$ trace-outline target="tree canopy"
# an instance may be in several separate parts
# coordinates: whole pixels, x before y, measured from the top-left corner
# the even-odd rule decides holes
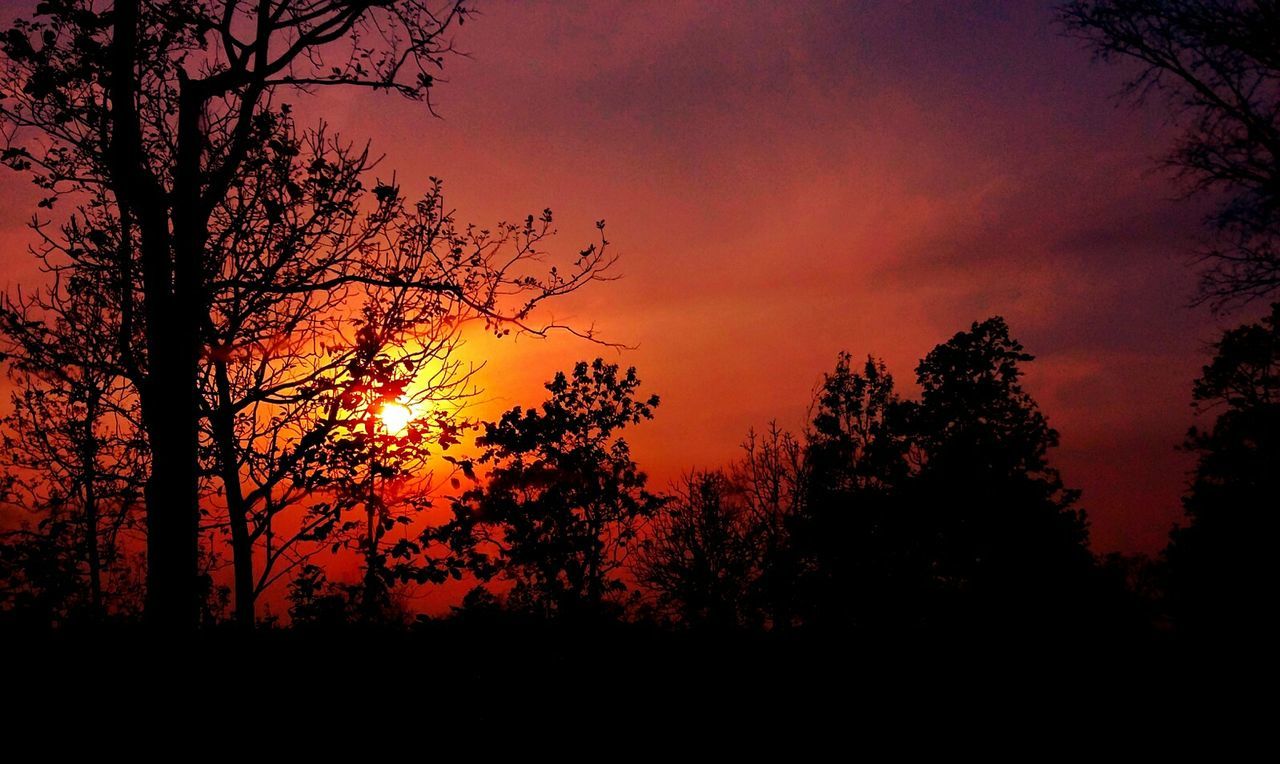
[[[551,395],[537,408],[512,408],[496,422],[486,424],[477,444],[484,449],[476,464],[489,467],[483,483],[461,494],[453,504],[453,519],[439,532],[483,579],[501,572],[515,585],[510,597],[519,607],[543,614],[569,618],[597,617],[608,604],[619,605],[617,596],[626,588],[618,574],[637,542],[642,523],[657,509],[660,500],[646,489],[647,477],[632,459],[629,445],[618,431],[651,418],[659,402],[657,395],[640,396],[637,372],[597,360],[577,363],[570,374],[560,372],[545,387]]]
[[[1216,418],[1208,429],[1192,428],[1184,446],[1199,457],[1190,487],[1183,501],[1187,524],[1174,529],[1166,553],[1171,611],[1186,630],[1204,638],[1251,634],[1259,637],[1271,633],[1266,604],[1277,580],[1269,549],[1277,528],[1276,496],[1280,494],[1280,304],[1275,304],[1262,320],[1227,331],[1215,347],[1215,354],[1192,389],[1196,408]]]

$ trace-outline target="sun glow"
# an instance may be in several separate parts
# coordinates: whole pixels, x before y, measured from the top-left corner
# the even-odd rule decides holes
[[[384,426],[390,435],[401,435],[406,431],[409,424],[414,418],[414,413],[408,406],[398,403],[384,403],[380,411],[380,417]]]

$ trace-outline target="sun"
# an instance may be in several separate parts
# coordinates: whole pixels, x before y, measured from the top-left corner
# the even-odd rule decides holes
[[[414,417],[413,411],[407,405],[392,402],[382,404],[380,412],[380,417],[387,432],[393,435],[399,435],[403,434]]]

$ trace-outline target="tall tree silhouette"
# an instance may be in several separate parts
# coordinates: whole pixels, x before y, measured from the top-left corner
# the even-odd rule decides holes
[[[1138,63],[1139,73],[1127,83],[1127,93],[1141,101],[1155,93],[1165,96],[1187,129],[1168,161],[1188,183],[1191,190],[1220,192],[1225,200],[1208,221],[1217,232],[1216,242],[1204,252],[1206,263],[1200,297],[1221,308],[1273,293],[1280,287],[1280,11],[1274,2],[1183,0],[1079,0],[1060,7],[1060,18],[1070,31],[1088,40],[1102,60],[1126,59]]]
[[[1218,413],[1210,430],[1191,429],[1185,446],[1200,456],[1190,489],[1183,502],[1189,523],[1173,531],[1167,551],[1170,609],[1179,627],[1197,638],[1261,638],[1274,633],[1269,611],[1277,580],[1272,551],[1277,529],[1277,499],[1280,495],[1280,304],[1273,304],[1270,313],[1258,322],[1228,331],[1216,346],[1215,356],[1194,385],[1194,405],[1204,413]]]
[[[442,33],[466,12],[455,4],[439,17],[418,1],[377,4],[358,2],[252,4],[236,2],[173,3],[120,0],[105,10],[91,2],[42,3],[34,20],[19,19],[5,37],[4,116],[14,138],[4,155],[17,168],[32,171],[37,183],[52,195],[89,188],[107,188],[122,220],[135,222],[143,298],[140,320],[146,362],[137,387],[152,455],[146,502],[148,537],[148,614],[154,622],[175,626],[193,623],[197,614],[199,370],[204,349],[202,327],[210,308],[207,279],[220,265],[209,261],[207,247],[211,212],[233,187],[249,150],[263,138],[258,126],[279,87],[358,85],[394,90],[414,98],[424,97],[447,46]]]
[[[741,496],[749,527],[750,549],[755,567],[748,585],[748,611],[752,620],[774,629],[787,629],[795,625],[798,615],[795,587],[801,566],[792,536],[797,518],[806,511],[810,473],[802,443],[772,421],[764,432],[750,431],[742,446],[743,456],[729,470],[730,479]]]
[[[933,576],[942,593],[977,617],[1010,621],[1060,615],[1079,597],[1093,571],[1084,512],[1075,507],[1079,492],[1065,488],[1057,471],[1049,465],[1047,455],[1059,438],[1021,383],[1022,365],[1032,360],[1000,317],[992,317],[931,350],[916,369],[921,395],[909,412],[911,436],[923,459],[908,502],[915,505],[926,533],[920,539],[928,544]]]
[[[6,588],[41,604],[46,626],[70,619],[99,620],[120,603],[117,596],[126,558],[121,536],[136,525],[146,464],[146,445],[142,436],[137,409],[115,341],[122,324],[116,290],[96,288],[97,279],[111,274],[60,273],[55,261],[56,248],[47,242],[36,250],[58,277],[47,288],[0,299],[0,358],[14,388],[11,412],[1,421],[3,444],[0,460],[5,479],[2,504],[22,510],[27,526],[5,535]],[[62,233],[78,247],[111,247],[111,241],[89,235],[95,231],[70,224]]]
[[[918,577],[919,560],[908,559],[915,547],[909,515],[897,500],[897,493],[910,474],[901,403],[884,363],[869,356],[857,371],[848,353],[842,353],[833,372],[826,374],[814,400],[813,422],[806,438],[805,455],[808,473],[806,511],[795,516],[793,535],[802,563],[799,581],[808,621],[829,626],[882,625],[895,618],[887,611],[920,605],[910,597]]]
[[[636,543],[640,524],[657,509],[660,500],[646,490],[647,477],[632,460],[629,447],[617,431],[652,417],[658,397],[637,398],[640,382],[633,367],[621,373],[618,366],[598,360],[577,363],[570,374],[559,373],[545,386],[551,396],[538,408],[513,408],[494,423],[487,423],[477,443],[485,449],[477,463],[490,466],[484,483],[463,493],[453,504],[454,518],[438,532],[482,579],[502,573],[515,584],[508,603],[544,616],[571,619],[598,616],[625,586],[617,575]]]
[[[814,395],[811,424],[802,444],[772,428],[766,438],[749,438],[746,458],[727,472],[691,477],[653,524],[636,572],[685,623],[726,623],[783,628],[799,623],[812,630],[888,635],[934,628],[1076,622],[1090,598],[1108,595],[1089,549],[1085,514],[1074,506],[1079,492],[1066,489],[1047,458],[1058,437],[1021,383],[1022,365],[1032,360],[999,316],[976,324],[933,349],[917,368],[920,400],[902,400],[884,363],[870,356],[858,366],[843,352]]]
[[[293,133],[284,94],[334,86],[364,87],[427,101],[434,75],[452,48],[447,34],[469,14],[459,1],[432,5],[421,0],[248,3],[121,0],[107,8],[82,0],[40,4],[33,18],[18,20],[0,42],[5,66],[0,116],[6,126],[3,159],[48,192],[40,207],[51,208],[60,198],[94,198],[96,226],[119,244],[110,264],[121,287],[127,327],[118,337],[138,399],[150,453],[146,502],[149,619],[160,626],[190,626],[197,617],[202,428],[214,434],[225,487],[235,485],[235,455],[227,453],[232,414],[251,408],[261,390],[235,398],[218,365],[267,324],[235,326],[246,315],[271,316],[286,335],[308,321],[306,294],[331,307],[350,289],[416,291],[460,303],[492,322],[538,332],[526,319],[541,299],[570,291],[594,277],[603,259],[592,246],[568,269],[537,280],[496,267],[496,281],[449,268],[478,254],[441,238],[415,207],[404,208],[394,185],[375,186],[376,210],[364,217],[323,210],[325,199],[359,203],[363,156],[315,139],[309,147]],[[241,518],[271,514],[249,491],[241,507],[230,510],[240,598],[251,601],[252,529]],[[387,249],[350,247],[376,223],[397,234]],[[104,264],[69,249],[69,266],[98,271]],[[355,227],[339,225],[334,240],[313,223],[356,219]],[[475,230],[471,243],[483,251],[493,243],[488,231]],[[335,249],[346,256],[315,261],[316,247]],[[493,263],[482,263],[477,271],[493,275]],[[282,216],[280,211],[301,207],[302,215]],[[276,172],[276,183],[255,182]]]

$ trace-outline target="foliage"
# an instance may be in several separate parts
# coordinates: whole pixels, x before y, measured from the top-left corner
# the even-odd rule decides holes
[[[808,510],[809,486],[812,475],[803,444],[793,435],[772,422],[763,434],[750,430],[742,446],[742,457],[728,470],[728,476],[744,506],[753,562],[750,578],[746,583],[748,603],[747,616],[750,624],[785,630],[794,625],[798,614],[795,590],[802,563],[794,537],[796,522]]]
[[[1195,384],[1193,394],[1197,408],[1206,413],[1217,412],[1211,429],[1191,429],[1185,447],[1199,456],[1191,487],[1183,501],[1188,524],[1174,529],[1166,552],[1171,613],[1184,630],[1201,637],[1268,633],[1266,607],[1277,580],[1269,549],[1277,528],[1276,496],[1280,495],[1280,304],[1275,304],[1262,320],[1228,331],[1215,346],[1215,355]]]
[[[883,610],[906,603],[902,582],[911,564],[903,558],[910,543],[906,525],[912,517],[894,500],[908,474],[906,429],[903,425],[903,407],[884,363],[869,356],[856,372],[847,353],[841,353],[833,372],[825,375],[814,399],[812,425],[806,434],[805,455],[808,479],[805,511],[792,519],[792,532],[798,564],[796,598],[807,622],[836,625],[886,620]]]
[[[486,423],[478,443],[484,450],[477,463],[490,466],[483,483],[461,494],[453,504],[454,518],[438,532],[476,575],[485,580],[501,573],[515,585],[508,599],[511,606],[550,616],[571,618],[596,616],[626,588],[616,574],[635,545],[642,522],[656,511],[660,500],[646,490],[646,477],[632,460],[628,444],[617,432],[650,418],[658,397],[637,398],[640,382],[633,367],[621,373],[618,366],[598,360],[577,363],[570,374],[559,373],[545,386],[551,396],[537,409],[514,407],[494,423]]]
[[[423,198],[410,202],[395,183],[374,179],[370,151],[342,140],[323,124],[300,130],[286,98],[333,86],[367,88],[425,101],[452,46],[450,35],[471,13],[461,2],[282,2],[271,4],[121,0],[108,7],[82,0],[41,3],[0,37],[4,74],[0,81],[0,157],[44,192],[40,210],[65,210],[58,225],[37,219],[45,263],[109,302],[119,376],[135,404],[147,447],[145,516],[150,606],[155,622],[189,629],[198,614],[201,542],[230,541],[237,618],[252,624],[256,596],[316,553],[318,525],[298,527],[307,499],[293,477],[342,431],[347,393],[371,383],[353,376],[369,336],[416,373],[414,394],[426,401],[454,402],[467,394],[469,371],[451,358],[462,324],[479,319],[493,334],[542,333],[567,327],[536,322],[537,306],[599,278],[612,262],[603,237],[566,264],[544,265],[539,243],[552,233],[550,212],[490,228],[456,224],[434,179]]]
[[[729,478],[721,472],[690,473],[678,483],[647,529],[635,566],[637,576],[658,594],[658,603],[686,627],[733,628],[750,622],[750,615],[747,611],[748,588],[758,571],[758,562],[754,556],[755,531],[750,522],[750,517]]]
[[[1032,360],[998,316],[976,324],[932,350],[918,366],[919,401],[902,400],[884,363],[870,357],[856,370],[845,352],[815,392],[811,425],[802,444],[773,428],[765,439],[750,436],[745,460],[726,473],[695,474],[679,486],[652,526],[636,571],[664,608],[688,624],[766,625],[779,630],[798,624],[817,630],[856,630],[868,635],[955,624],[956,617],[988,625],[1076,618],[1081,601],[1106,594],[1088,547],[1084,513],[1074,507],[1079,493],[1066,489],[1047,458],[1058,437],[1020,382],[1023,364]]]
[[[19,599],[36,608],[27,615],[50,626],[69,620],[99,620],[133,601],[126,539],[139,526],[146,444],[139,425],[136,399],[129,394],[116,340],[121,326],[111,293],[86,287],[82,274],[59,278],[47,289],[0,301],[0,353],[11,388],[10,412],[0,420],[0,469],[3,475],[0,507],[17,512],[21,525],[0,535],[9,567],[0,574],[14,609],[22,609]]]
[[[976,607],[992,607],[1010,618],[1065,613],[1066,602],[1078,596],[1092,568],[1085,513],[1075,507],[1080,492],[1065,488],[1057,471],[1048,464],[1047,452],[1058,444],[1058,436],[1020,382],[1023,364],[1033,359],[1011,335],[1003,318],[995,317],[974,325],[931,351],[916,369],[922,396],[910,413],[912,433],[924,457],[909,502],[917,507],[926,528],[933,578],[948,594],[972,596]]]

